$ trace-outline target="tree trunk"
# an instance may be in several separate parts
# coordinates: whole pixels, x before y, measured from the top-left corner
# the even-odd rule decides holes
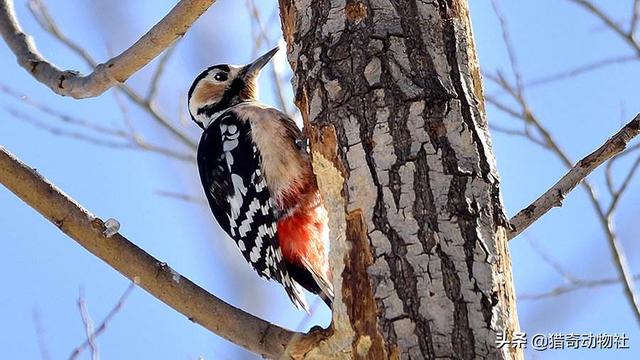
[[[319,346],[294,356],[319,356],[372,359],[389,358],[522,359],[522,350],[496,347],[496,333],[505,332],[508,339],[518,326],[506,232],[507,223],[501,201],[498,176],[487,130],[480,73],[476,57],[466,0],[403,1],[397,0],[280,0],[282,26],[294,75],[293,86],[311,144],[314,168],[331,217],[331,255],[336,297],[332,326]]]

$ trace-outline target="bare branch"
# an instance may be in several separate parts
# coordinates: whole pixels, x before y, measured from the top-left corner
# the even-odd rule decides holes
[[[636,55],[630,56],[619,56],[605,59],[582,65],[572,69],[558,72],[550,75],[543,76],[525,83],[525,87],[531,87],[549,84],[553,82],[560,81],[575,77],[596,70],[609,66],[624,63],[636,61],[640,61],[640,57]]]
[[[640,155],[635,161],[625,177],[619,189],[617,190],[610,189],[612,195],[612,199],[609,207],[606,213],[607,217],[611,216],[615,210],[623,194],[629,185],[631,180],[640,166]],[[610,184],[610,181],[607,182]]]
[[[32,98],[26,94],[17,91],[5,85],[0,83],[0,92],[12,97],[25,103],[32,107],[65,123],[76,126],[99,133],[102,136],[107,135],[121,137],[128,135],[123,130],[102,126],[93,122],[87,121],[78,117],[68,115]]]
[[[613,157],[610,161],[607,162],[605,169],[605,176],[606,186],[612,198],[615,197],[617,191],[615,188],[612,174],[612,170],[615,163],[620,159],[632,153],[637,150],[640,150],[640,143],[638,143],[633,146],[629,147],[622,152]]]
[[[608,279],[590,280],[577,280],[577,281],[565,286],[559,286],[547,292],[534,294],[518,294],[518,300],[538,300],[561,295],[582,289],[589,288],[595,288],[603,286],[616,284],[620,283],[620,279],[616,278],[606,278]],[[633,276],[633,281],[637,281],[640,280],[640,274]]]
[[[613,228],[611,214],[607,214],[599,200],[592,185],[585,179],[587,175],[605,161],[622,152],[629,141],[640,133],[640,114],[597,150],[586,157],[572,167],[571,161],[568,157],[560,148],[551,135],[526,108],[523,97],[518,98],[525,110],[525,120],[533,124],[542,135],[550,150],[554,152],[570,170],[565,176],[530,206],[522,210],[510,220],[512,228],[507,238],[512,239],[525,229],[541,216],[555,206],[560,206],[565,195],[581,182],[586,190],[590,200],[595,210],[599,221],[604,231],[613,256],[613,262],[619,272],[625,294],[630,304],[638,322],[640,322],[640,302],[635,292],[635,288],[623,248]]]
[[[516,129],[512,129],[504,127],[494,124],[490,124],[489,127],[491,131],[496,131],[494,132],[502,133],[507,135],[518,136],[526,137],[526,135],[524,131]]]
[[[253,46],[253,53],[257,54],[262,44],[266,42],[268,46],[273,46],[272,41],[269,37],[260,15],[260,12],[254,0],[247,0],[247,6],[250,13],[254,20],[251,25],[256,29],[255,40]],[[288,110],[287,102],[285,100],[282,81],[276,65],[272,62],[270,65],[273,82],[274,93],[275,93],[280,109],[288,115],[291,116]]]
[[[63,71],[53,64],[48,62],[38,51],[32,39],[22,31],[15,15],[12,0],[0,0],[0,33],[17,58],[19,64],[24,68],[37,80],[46,85],[57,94],[77,98],[95,97],[112,87],[127,80],[130,76],[143,67],[185,33],[196,19],[213,4],[216,0],[182,0],[159,22],[155,25],[135,43],[121,54],[109,60],[105,63],[97,65],[91,74],[84,76],[75,71]]]
[[[134,103],[144,110],[158,123],[166,129],[179,140],[193,150],[197,147],[197,143],[181,130],[174,125],[169,119],[164,116],[157,110],[152,102],[154,94],[149,93],[146,99],[132,88],[122,82],[118,88]],[[90,68],[94,68],[98,65],[91,55],[80,46],[68,38],[59,28],[55,21],[49,14],[48,10],[45,5],[41,0],[32,0],[34,5],[31,6],[35,18],[39,25],[84,60]],[[164,65],[159,65],[153,79],[159,78],[162,72]],[[168,52],[170,56],[170,49],[164,54],[163,59],[167,59]],[[175,48],[175,42],[170,48]],[[157,85],[152,85],[151,90],[152,88]]]
[[[635,39],[632,32],[627,32],[618,24],[601,10],[588,0],[569,0],[581,6],[604,22],[610,29],[616,33],[634,49],[636,53],[640,56],[640,44]]]
[[[177,199],[186,202],[194,203],[202,205],[206,205],[207,204],[205,200],[201,197],[194,196],[186,194],[168,191],[160,190],[159,190],[155,192],[157,195],[165,197]]]
[[[32,316],[35,328],[38,345],[42,360],[50,360],[51,356],[47,345],[46,336],[46,332],[44,327],[42,321],[41,315],[38,309],[33,309]]]
[[[154,296],[190,319],[222,337],[262,356],[278,359],[289,345],[294,351],[310,347],[310,343],[317,340],[315,333],[307,335],[293,332],[267,322],[230,305],[209,293],[172,269],[165,263],[159,261],[135,245],[118,233],[110,237],[104,236],[105,227],[103,221],[93,215],[36,172],[0,146],[0,182],[30,206],[36,210],[71,238]],[[297,340],[289,344],[295,335]]]
[[[581,160],[574,166],[554,185],[530,205],[521,211],[510,220],[511,228],[508,238],[512,239],[523,231],[553,207],[561,206],[562,202],[567,194],[577,186],[588,175],[595,169],[610,158],[624,150],[631,139],[640,134],[640,114],[639,114],[617,133],[596,150]]]
[[[632,17],[630,21],[629,34],[633,37],[636,31],[638,25],[638,21],[640,17],[640,0],[634,0],[633,4],[632,13]]]
[[[91,350],[91,356],[92,360],[99,360],[99,350],[97,345],[93,322],[89,314],[88,310],[86,306],[86,302],[83,289],[81,287],[78,301],[78,305],[80,312],[82,321],[84,326],[88,344]]]
[[[153,103],[145,100],[142,96],[126,85],[124,85],[119,88],[127,95],[127,97],[132,101],[150,114],[154,120],[167,129],[183,143],[192,149],[197,149],[197,143],[182,131],[175,126],[167,117],[161,114]]]
[[[614,164],[616,159],[621,155],[619,154],[610,159],[610,160],[606,163],[604,172],[605,174],[605,181],[607,189],[612,198],[615,196],[616,191],[613,179],[612,171],[613,165]]]
[[[496,0],[491,0],[492,6],[495,14],[499,22],[502,33],[503,41],[507,50],[508,57],[512,72],[515,78],[517,92],[521,94],[523,90],[523,85],[522,76],[519,70],[518,62],[516,56],[515,49],[512,44],[509,30],[506,19],[503,15]]]
[[[159,86],[160,80],[164,72],[166,65],[173,54],[177,46],[177,43],[174,44],[168,48],[160,58],[158,62],[157,66],[153,75],[149,86],[149,90],[145,101],[149,103],[153,102],[158,90]]]
[[[121,112],[125,123],[129,130],[129,134],[125,137],[128,139],[138,148],[153,152],[180,160],[193,163],[195,160],[194,156],[190,154],[185,154],[181,152],[178,152],[168,147],[165,147],[148,143],[135,129],[132,119],[130,118],[128,108],[117,92],[113,92],[114,96]]]
[[[71,356],[70,354],[69,360],[73,360],[77,358],[80,354],[86,347],[91,346],[91,340],[93,339],[94,343],[97,337],[106,330],[109,324],[113,318],[122,308],[126,300],[132,291],[135,287],[135,283],[133,281],[127,288],[120,298],[116,304],[98,327],[92,332],[92,336],[88,337],[84,342],[73,350]]]
[[[503,105],[503,108],[499,107],[499,109],[505,111],[511,115],[522,120],[526,124],[530,125],[535,128],[542,138],[542,143],[544,143],[544,147],[556,154],[567,168],[570,168],[574,165],[565,152],[560,148],[550,132],[545,128],[531,112],[522,92],[518,93],[508,81],[498,73],[498,76],[487,76],[487,78],[497,83],[516,100],[522,109],[520,112],[509,108]],[[585,182],[588,191],[594,193],[590,185]],[[487,97],[487,101],[497,106],[491,98]]]
[[[0,90],[23,101],[34,108],[67,124],[75,126],[89,132],[95,132],[94,136],[81,132],[66,129],[52,125],[26,112],[21,111],[11,107],[7,108],[7,112],[17,119],[31,124],[40,129],[55,135],[61,136],[88,143],[93,145],[117,149],[140,150],[148,151],[169,157],[181,161],[193,163],[195,159],[193,155],[175,151],[170,148],[152,144],[149,143],[135,133],[130,134],[120,129],[114,129],[98,125],[92,122],[60,112],[45,105],[32,100],[25,96],[18,97],[18,93],[0,84]],[[113,137],[124,141],[113,141]],[[111,135],[112,138],[104,138]]]
[[[539,255],[542,260],[559,274],[563,277],[563,279],[570,283],[575,283],[580,281],[568,271],[559,263],[554,259],[545,251],[542,248],[537,242],[530,239],[528,242],[533,250]]]
[[[499,110],[511,116],[519,119],[523,118],[524,115],[519,112],[519,111],[512,108],[508,106],[494,97],[490,95],[486,95],[486,101],[490,104],[494,106]]]
[[[536,137],[531,132],[528,123],[524,122],[524,130],[518,130],[506,128],[495,124],[490,124],[490,130],[508,135],[514,136],[518,136],[523,137],[540,146],[546,149],[550,149],[546,142],[541,140]],[[499,110],[503,111],[509,115],[520,119],[524,117],[525,115],[519,113],[515,110],[502,103],[492,96],[488,95],[485,98],[488,103],[494,106]]]
[[[99,146],[117,149],[132,149],[134,146],[129,142],[113,141],[96,136],[91,136],[80,132],[70,131],[54,126],[52,126],[45,122],[40,120],[39,119],[19,110],[10,107],[5,110],[15,118],[30,124],[40,129],[48,132],[54,135],[65,137]]]

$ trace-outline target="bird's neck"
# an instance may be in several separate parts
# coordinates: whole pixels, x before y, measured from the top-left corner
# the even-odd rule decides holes
[[[202,128],[205,129],[212,123],[219,118],[225,113],[231,109],[237,106],[242,104],[256,102],[257,100],[253,98],[249,98],[245,99],[238,97],[224,106],[222,106],[218,103],[205,106],[199,109],[196,118],[197,121]]]

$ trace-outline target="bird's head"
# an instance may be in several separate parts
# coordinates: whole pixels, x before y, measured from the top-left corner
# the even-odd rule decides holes
[[[244,101],[255,100],[257,95],[257,79],[261,69],[265,66],[278,50],[276,47],[246,66],[235,66],[224,64],[212,66],[203,71],[194,81],[188,93],[188,107],[191,117],[201,128],[206,129],[210,122],[216,118],[218,114],[230,107]]]

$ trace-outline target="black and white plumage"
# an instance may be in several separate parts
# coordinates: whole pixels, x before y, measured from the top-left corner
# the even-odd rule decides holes
[[[302,134],[293,121],[280,111],[264,106],[256,101],[256,81],[259,71],[278,50],[274,49],[250,64],[242,67],[219,65],[210,67],[196,78],[189,92],[189,110],[193,120],[204,130],[198,147],[197,162],[204,190],[214,216],[221,227],[234,240],[245,259],[262,277],[275,280],[282,284],[291,300],[297,307],[307,309],[302,287],[319,296],[331,307],[333,292],[328,264],[328,217],[320,196]]]
[[[292,281],[285,265],[282,261],[282,253],[277,240],[277,216],[274,202],[262,173],[260,153],[251,139],[251,127],[249,122],[241,121],[232,108],[208,125],[202,136],[198,148],[197,162],[202,183],[206,186],[205,193],[215,218],[223,229],[236,243],[242,254],[260,276],[281,282],[295,306],[307,308],[300,286]]]

